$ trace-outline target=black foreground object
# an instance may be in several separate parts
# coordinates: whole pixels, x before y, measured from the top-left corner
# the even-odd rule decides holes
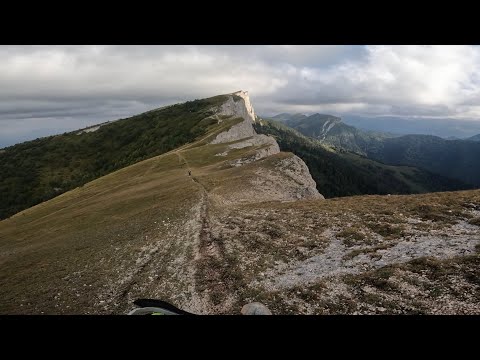
[[[138,299],[134,301],[134,304],[140,307],[141,308],[161,308],[169,311],[176,314],[181,315],[197,315],[180,309],[171,304],[161,300],[151,299]]]

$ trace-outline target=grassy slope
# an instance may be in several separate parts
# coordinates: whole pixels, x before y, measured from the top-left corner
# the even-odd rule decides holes
[[[242,192],[242,181],[237,180],[250,171],[255,171],[255,163],[243,170],[225,165],[229,160],[250,155],[254,148],[231,150],[227,156],[214,156],[227,150],[227,144],[205,145],[207,141],[220,132],[237,123],[241,119],[229,119],[218,125],[198,141],[181,147],[176,150],[138,163],[107,175],[19,213],[0,222],[0,313],[122,313],[131,306],[132,296],[137,292],[138,297],[159,297],[177,303],[192,303],[193,284],[199,220],[205,189],[213,190],[216,186],[230,184]],[[192,310],[203,311],[194,304]],[[192,172],[192,177],[187,176],[189,168]],[[280,158],[291,155],[281,154]]]
[[[126,168],[15,215],[0,223],[1,262],[0,293],[2,313],[81,313],[97,299],[97,295],[110,285],[120,283],[122,279],[116,273],[120,267],[133,268],[143,246],[149,246],[148,237],[165,230],[162,222],[168,218],[177,219],[179,211],[187,211],[189,202],[194,201],[196,193],[181,168],[175,155],[167,155],[157,159],[148,160],[130,168]],[[168,188],[170,192],[161,192],[161,188]],[[14,309],[22,304],[22,308]]]
[[[275,170],[277,162],[292,155],[284,152],[241,167],[230,167],[227,161],[251,155],[253,148],[231,150],[227,156],[214,156],[227,151],[227,144],[205,145],[207,140],[239,120],[229,119],[197,141],[170,152],[129,166],[17,214],[0,222],[0,313],[47,314],[124,313],[130,309],[133,299],[140,297],[160,298],[197,313],[238,313],[242,305],[250,301],[263,301],[276,313],[324,313],[381,312],[426,313],[446,301],[436,294],[445,294],[456,302],[450,311],[459,313],[468,304],[468,311],[478,313],[478,254],[442,260],[420,258],[412,261],[368,272],[321,280],[280,290],[272,290],[258,285],[259,281],[276,281],[268,273],[279,264],[303,261],[323,253],[334,239],[340,239],[345,245],[344,256],[353,257],[365,253],[381,257],[380,251],[412,236],[436,235],[439,246],[450,238],[452,225],[467,219],[471,224],[470,234],[477,229],[470,241],[479,241],[480,219],[470,212],[480,210],[480,191],[471,191],[429,194],[415,196],[357,196],[320,201],[264,202],[249,179],[258,178],[258,171]],[[417,303],[394,282],[402,276],[413,284],[426,301]],[[252,191],[250,203],[225,206],[221,199],[237,199]],[[376,293],[368,295],[362,290],[366,286],[374,287]],[[408,217],[419,220],[409,226]],[[394,295],[400,299],[393,303],[389,297]],[[187,175],[187,168],[192,169],[192,178]],[[336,289],[343,289],[339,296]]]
[[[472,208],[480,209],[480,191],[472,191],[428,194],[416,196],[355,196],[321,201],[267,202],[223,206],[218,197],[230,198],[252,188],[248,181],[260,170],[275,169],[275,162],[291,155],[283,153],[240,167],[230,167],[225,162],[249,155],[254,149],[248,148],[231,151],[226,157],[214,156],[227,150],[227,144],[201,145],[201,141],[122,169],[15,215],[0,222],[0,313],[47,314],[124,313],[130,309],[133,299],[143,297],[164,299],[188,310],[200,313],[237,313],[243,304],[250,301],[263,301],[276,313],[325,313],[380,312],[384,308],[389,312],[425,313],[430,311],[429,302],[438,300],[427,289],[461,299],[449,286],[453,278],[468,282],[458,291],[478,297],[474,274],[479,255],[472,255],[439,261],[422,258],[393,267],[290,287],[283,290],[270,290],[255,283],[270,278],[266,273],[280,263],[302,261],[325,251],[330,240],[327,235],[332,228],[347,246],[345,257],[365,253],[377,256],[376,251],[403,239],[407,233],[406,216],[419,218],[412,231],[448,233],[452,224],[465,218],[478,226],[480,222],[467,212]],[[393,285],[394,277],[403,276],[411,282],[426,273],[429,277],[417,286],[424,294],[425,301],[416,303]],[[366,285],[374,287],[376,296],[368,296],[361,289]],[[340,296],[329,294],[340,285],[347,293]],[[383,300],[393,292],[401,299],[395,302]],[[210,238],[202,240],[203,228],[210,228]],[[201,219],[209,202],[209,222]],[[218,308],[205,306],[205,299],[209,299]],[[192,178],[187,175],[188,166],[192,171]],[[382,244],[376,235],[384,238]],[[460,311],[455,305],[451,311]]]
[[[96,131],[77,135],[78,131],[22,143],[3,149],[0,153],[0,219],[5,218],[19,211],[54,197],[64,192],[119,169],[145,159],[164,153],[193,140],[207,131],[217,120],[209,117],[211,108],[220,104],[225,100],[225,96],[217,96],[212,98],[187,102],[148,112],[126,119],[122,119],[102,126]]]
[[[273,135],[283,151],[292,151],[306,162],[317,185],[317,189],[326,197],[346,196],[364,194],[402,194],[465,189],[470,187],[458,181],[445,178],[420,169],[406,166],[392,166],[383,164],[352,153],[336,152],[288,127],[278,123],[264,120],[264,126],[256,126],[257,132]]]

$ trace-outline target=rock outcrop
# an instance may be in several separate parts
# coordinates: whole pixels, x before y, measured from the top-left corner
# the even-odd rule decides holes
[[[235,118],[242,118],[243,121],[233,126],[226,131],[219,134],[210,144],[227,143],[237,141],[236,143],[229,146],[232,150],[252,146],[259,147],[255,155],[246,159],[240,159],[234,164],[237,166],[269,156],[280,152],[280,149],[275,139],[271,137],[257,134],[252,126],[255,121],[255,114],[248,95],[247,91],[239,91],[229,95],[228,100],[219,107],[218,114]],[[239,140],[244,140],[239,142]]]
[[[257,134],[253,136],[242,141],[231,144],[229,146],[230,149],[240,149],[248,147],[258,147],[254,155],[246,158],[241,158],[236,160],[231,163],[235,166],[240,166],[250,162],[254,161],[279,153],[280,149],[278,144],[274,138],[269,136]]]
[[[320,199],[324,199],[324,196],[320,194],[316,188],[316,184],[311,175],[307,166],[304,161],[300,158],[295,155],[281,161],[277,168],[280,172],[281,171],[299,185],[299,190],[296,194],[296,198]]]
[[[211,143],[213,144],[229,142],[257,135],[252,125],[255,120],[255,115],[248,96],[247,92],[240,91],[229,95],[228,101],[221,105],[218,111],[218,115],[222,115],[237,118],[243,118],[242,122],[233,126],[227,131],[220,133]]]
[[[239,91],[229,95],[228,100],[218,108],[218,114],[235,118],[242,118],[243,121],[233,126],[227,130],[217,135],[211,144],[226,143],[233,142],[229,145],[229,149],[240,149],[250,147],[255,148],[255,152],[244,157],[236,159],[230,162],[231,165],[237,167],[280,153],[279,145],[273,137],[264,135],[257,134],[253,128],[253,124],[256,120],[255,112],[249,98],[248,92],[244,91]],[[324,197],[317,191],[315,182],[312,177],[306,164],[298,156],[294,156],[284,160],[279,164],[278,171],[284,172],[287,177],[292,179],[294,183],[299,185],[293,190],[289,188],[288,195],[284,200],[295,198],[297,199],[308,198],[323,199]]]

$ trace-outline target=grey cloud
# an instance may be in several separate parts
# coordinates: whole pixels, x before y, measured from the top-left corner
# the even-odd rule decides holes
[[[124,117],[168,104],[230,92],[242,89],[250,91],[252,101],[258,113],[271,115],[281,112],[329,112],[335,114],[460,117],[475,117],[480,91],[480,52],[477,47],[310,46],[78,46],[0,46],[0,138],[20,136],[28,130],[49,129],[53,131],[76,128],[93,123]]]

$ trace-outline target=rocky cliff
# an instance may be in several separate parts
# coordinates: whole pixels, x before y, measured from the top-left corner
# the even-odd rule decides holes
[[[232,127],[227,131],[220,134],[211,142],[213,144],[229,142],[249,137],[255,136],[256,134],[252,125],[255,120],[254,112],[249,99],[248,92],[240,91],[235,93],[230,94],[227,101],[218,108],[217,113],[219,115],[230,116],[236,118],[243,118],[242,122]]]
[[[256,149],[253,154],[235,159],[230,164],[237,167],[280,153],[279,145],[273,137],[264,135],[257,134],[253,128],[253,124],[256,120],[256,116],[247,91],[239,91],[229,95],[228,100],[220,106],[217,112],[220,115],[243,119],[243,121],[233,126],[228,130],[217,135],[210,144],[229,143],[229,149],[241,149],[251,147]],[[276,171],[286,171],[287,178],[292,179],[298,189],[291,189],[287,192],[289,199],[312,198],[324,198],[317,190],[315,182],[312,177],[305,163],[297,155],[290,158],[283,160],[282,165],[277,167]],[[265,194],[271,192],[264,189]],[[284,184],[276,187],[280,189]],[[272,172],[271,176],[275,176]]]

